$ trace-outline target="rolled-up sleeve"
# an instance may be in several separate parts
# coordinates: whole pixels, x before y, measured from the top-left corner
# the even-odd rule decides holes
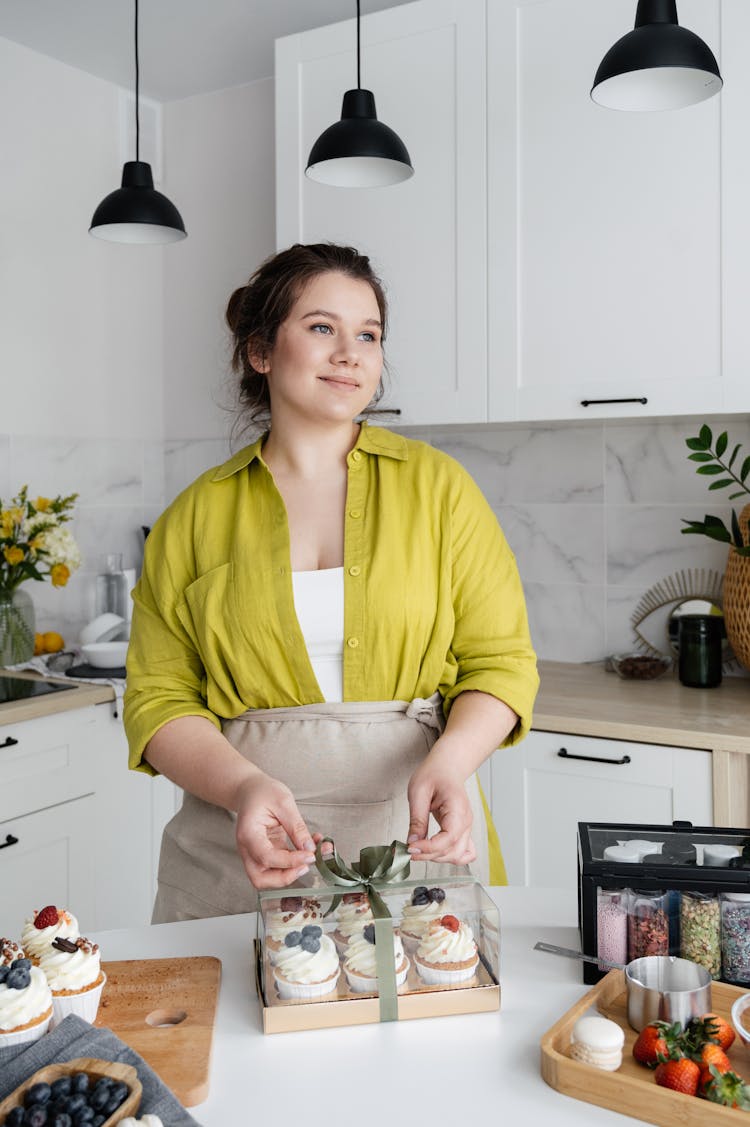
[[[452,500],[452,586],[455,621],[451,653],[455,668],[455,682],[442,689],[447,713],[452,702],[462,691],[473,690],[487,693],[506,703],[520,718],[504,744],[514,744],[525,736],[531,726],[533,706],[539,683],[536,660],[530,636],[524,594],[515,558],[492,510],[473,479],[465,471],[459,470]]]

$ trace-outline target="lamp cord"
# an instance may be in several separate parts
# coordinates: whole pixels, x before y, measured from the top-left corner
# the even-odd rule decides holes
[[[360,0],[356,0],[356,89],[361,90],[362,86],[360,67]],[[138,4],[138,0],[134,1]]]
[[[139,66],[138,43],[138,22],[139,0],[134,0],[135,14],[135,110],[136,132],[136,161],[139,161],[139,136],[140,132],[139,109]]]

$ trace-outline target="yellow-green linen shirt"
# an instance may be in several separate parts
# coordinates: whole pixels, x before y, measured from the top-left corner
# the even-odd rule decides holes
[[[502,699],[521,719],[507,742],[512,744],[528,731],[538,680],[521,585],[513,555],[490,508],[474,481],[456,460],[426,444],[365,423],[348,458],[348,485],[345,515],[343,696],[345,701],[411,700],[441,691],[446,712],[459,692],[476,689]],[[220,728],[220,718],[235,718],[248,709],[303,705],[323,701],[294,609],[286,508],[261,454],[261,438],[216,469],[204,473],[174,501],[155,524],[147,540],[143,572],[135,589],[124,714],[132,768],[155,774],[141,756],[152,735],[169,720],[188,715],[204,716]]]

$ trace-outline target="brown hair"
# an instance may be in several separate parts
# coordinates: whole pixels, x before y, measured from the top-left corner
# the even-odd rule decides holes
[[[321,274],[337,272],[370,285],[377,301],[384,340],[387,327],[387,302],[382,284],[372,268],[368,257],[351,247],[327,243],[305,245],[296,244],[266,259],[254,272],[246,285],[239,288],[231,295],[226,312],[226,320],[233,337],[232,370],[240,375],[238,394],[240,408],[246,422],[250,424],[266,423],[270,417],[270,395],[265,375],[254,368],[249,357],[250,345],[264,356],[274,347],[279,328],[307,283]],[[383,396],[382,379],[371,403],[375,403]]]

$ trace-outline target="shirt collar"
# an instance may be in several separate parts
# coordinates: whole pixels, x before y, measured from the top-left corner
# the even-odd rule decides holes
[[[402,461],[408,460],[408,449],[406,440],[403,436],[381,427],[371,427],[366,419],[362,423],[359,436],[354,448],[376,455],[383,455]],[[214,482],[223,480],[244,469],[261,456],[261,448],[266,436],[264,433],[252,443],[239,451],[216,469],[211,479]]]

